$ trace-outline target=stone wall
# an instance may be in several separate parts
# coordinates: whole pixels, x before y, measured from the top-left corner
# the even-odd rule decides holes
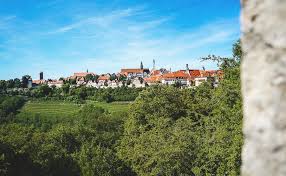
[[[242,176],[286,176],[286,0],[242,0],[242,14],[241,18],[243,35],[242,40],[242,44],[244,55],[242,65],[242,85],[244,101],[244,127],[245,143],[243,149],[242,158],[243,162],[242,171]]]

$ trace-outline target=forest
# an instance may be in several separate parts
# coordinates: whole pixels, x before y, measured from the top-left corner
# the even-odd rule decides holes
[[[242,103],[240,87],[240,70],[241,52],[239,40],[233,46],[233,58],[224,58],[212,55],[201,60],[213,60],[224,73],[224,77],[218,87],[213,87],[212,83],[207,82],[193,89],[183,89],[171,86],[153,86],[143,89],[127,88],[100,90],[92,90],[85,87],[70,89],[64,86],[61,90],[53,89],[42,86],[36,89],[23,92],[7,92],[6,83],[1,82],[2,88],[0,102],[0,175],[44,176],[48,175],[55,176],[59,175],[110,176],[177,176],[182,175],[201,176],[226,175],[235,176],[240,175],[241,157],[241,148],[243,143],[242,126]],[[60,114],[52,119],[53,114],[45,118],[38,114],[33,114],[23,110],[36,101],[47,102],[73,103],[66,111],[77,108],[79,110],[66,114]],[[127,108],[123,110],[114,110],[93,102],[103,102],[110,104],[118,101],[128,101]],[[123,107],[118,105],[118,109]]]

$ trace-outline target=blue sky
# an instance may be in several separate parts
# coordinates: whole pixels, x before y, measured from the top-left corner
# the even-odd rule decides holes
[[[155,59],[157,67],[172,68],[172,70],[183,69],[187,63],[193,68],[201,68],[203,64],[208,70],[216,67],[214,63],[201,63],[198,58],[212,54],[223,56],[231,56],[231,46],[240,37],[239,18],[240,5],[238,0],[127,0],[18,0],[0,0],[0,79],[8,79],[18,77],[27,74],[37,80],[39,71],[44,71],[45,78],[57,78],[61,76],[68,76],[75,72],[88,70],[97,74],[119,72],[120,68],[139,67],[142,60],[145,67],[152,67],[152,60]]]

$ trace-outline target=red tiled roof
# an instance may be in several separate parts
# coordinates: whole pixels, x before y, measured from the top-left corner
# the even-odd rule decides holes
[[[153,83],[160,82],[162,77],[161,75],[154,75],[147,78],[144,78],[144,80],[148,83]]]
[[[200,70],[189,70],[190,76],[193,77],[200,77],[201,75]]]
[[[161,75],[161,71],[159,70],[153,70],[151,74],[152,75]]]
[[[142,73],[146,71],[148,71],[150,70],[145,68],[143,69],[121,69],[121,72],[119,73],[126,75],[129,73]]]
[[[100,76],[99,76],[98,80],[109,80],[110,78],[110,76],[106,75],[102,75]]]
[[[43,84],[47,81],[43,80],[32,80],[32,83],[35,84]]]
[[[223,76],[223,71],[221,70],[204,70],[206,71],[202,70],[199,72],[201,72],[201,76],[204,77],[210,77],[219,76],[219,77]]]
[[[53,80],[47,83],[51,84],[63,84],[63,81],[61,80]]]
[[[190,78],[190,75],[185,72],[186,71],[181,70],[180,71],[169,73],[163,75],[162,77],[165,79],[172,79],[179,78],[186,79]]]
[[[84,77],[90,74],[93,75],[97,75],[91,72],[76,72],[78,73],[74,73],[73,77]]]

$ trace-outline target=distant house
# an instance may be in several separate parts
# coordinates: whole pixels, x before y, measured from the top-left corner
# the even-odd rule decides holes
[[[37,87],[42,84],[46,84],[48,82],[45,80],[32,80],[32,86],[33,88]]]
[[[73,79],[77,81],[76,82],[84,83],[82,82],[84,82],[87,75],[91,75],[94,76],[97,74],[90,72],[76,72],[78,73],[74,73],[73,76],[68,77],[67,79],[69,80]]]
[[[198,77],[194,79],[195,85],[196,86],[198,86],[202,84],[202,83],[207,81],[208,79],[208,77]]]
[[[79,77],[77,78],[76,79],[76,83],[78,86],[86,84],[86,82],[85,77]]]
[[[150,74],[150,70],[146,68],[142,68],[144,69],[121,69],[121,70],[120,74],[124,75],[128,78],[127,79],[137,78],[141,77],[139,78],[144,78],[148,76]]]
[[[151,75],[150,77],[144,78],[144,81],[149,85],[155,85],[160,84],[162,79],[162,75]]]
[[[168,73],[169,73],[171,72],[166,69],[162,68],[158,70],[153,69],[150,74],[150,76],[154,76],[161,75]]]
[[[201,70],[200,72],[202,77],[214,77],[218,79],[219,80],[221,80],[223,78],[224,74],[222,70]]]
[[[99,88],[99,86],[97,82],[89,81],[88,81],[86,85],[88,87],[92,87]]]
[[[107,84],[110,80],[111,75],[109,74],[104,74],[100,76],[99,76],[97,80],[99,85],[103,85]]]
[[[131,83],[132,84],[128,86],[131,87],[140,88],[145,87],[145,82],[143,78],[139,77],[140,78],[136,77],[138,78],[133,79]]]
[[[52,81],[48,81],[47,83],[49,87],[55,86],[57,88],[61,88],[64,83],[63,80],[50,80]]]
[[[189,74],[187,73],[185,72],[187,71],[179,70],[181,71],[177,71],[175,72],[169,73],[162,75],[161,82],[163,84],[171,85],[176,83],[178,82],[182,84],[183,85],[188,85],[188,83],[191,78]]]

